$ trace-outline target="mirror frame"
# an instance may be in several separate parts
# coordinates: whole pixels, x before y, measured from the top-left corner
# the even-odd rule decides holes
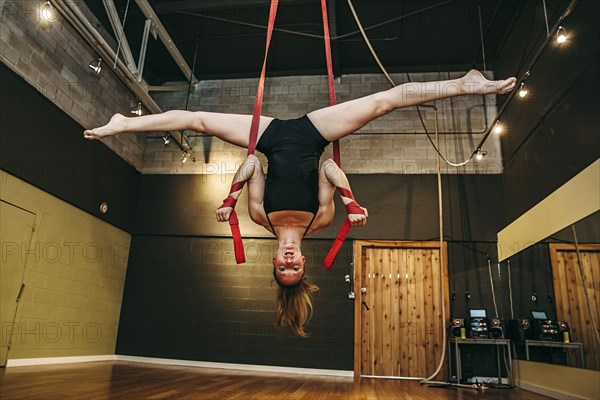
[[[503,261],[538,242],[600,210],[600,158],[593,163],[526,212],[498,233],[498,256],[499,262]]]

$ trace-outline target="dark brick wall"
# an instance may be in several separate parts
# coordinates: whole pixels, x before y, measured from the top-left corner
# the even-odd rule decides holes
[[[341,251],[333,269],[328,271],[321,267],[322,258],[331,241],[317,240],[305,240],[303,250],[307,259],[307,278],[322,289],[315,296],[315,314],[308,327],[313,336],[308,339],[298,339],[289,328],[274,327],[276,285],[272,277],[272,254],[277,245],[276,240],[256,239],[246,240],[247,264],[236,265],[233,257],[231,238],[216,238],[136,235],[132,242],[116,354],[206,361],[353,370],[353,302],[348,299],[348,285],[344,280],[350,258],[348,243]]]
[[[117,350],[117,354],[222,362],[261,364],[351,370],[353,353],[353,302],[347,299],[348,285],[344,280],[351,258],[351,242],[347,241],[332,270],[325,270],[320,265],[345,214],[340,206],[333,226],[306,240],[302,248],[309,261],[308,277],[322,288],[316,299],[314,319],[309,326],[315,337],[309,339],[296,339],[289,329],[275,328],[275,293],[271,262],[276,242],[267,231],[248,222],[243,199],[238,205],[249,263],[235,266],[232,243],[228,235],[228,225],[215,222],[214,211],[227,192],[231,176],[174,175],[170,176],[143,175],[124,295]],[[369,239],[438,240],[437,177],[429,175],[353,175],[349,177],[358,201],[370,209],[369,225],[364,228],[351,230],[351,237]],[[495,257],[495,236],[503,221],[500,176],[451,175],[443,177],[445,238],[450,241],[450,281],[461,280],[463,268],[459,241]],[[474,300],[491,305],[490,291],[480,264],[470,263],[469,274],[481,281],[471,285]],[[479,245],[475,240],[488,241]]]

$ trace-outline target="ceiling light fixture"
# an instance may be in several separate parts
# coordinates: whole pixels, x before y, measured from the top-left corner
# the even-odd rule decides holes
[[[89,63],[88,67],[93,70],[96,74],[100,74],[100,73],[102,69],[102,59],[100,58],[96,59],[98,60],[93,60]]]
[[[525,98],[527,96],[528,92],[528,91],[525,86],[524,82],[522,82],[520,88],[519,92],[518,93],[521,98]]]
[[[143,114],[142,110],[142,106],[141,102],[137,102],[139,103],[131,109],[131,114],[135,115],[140,116]]]
[[[50,2],[51,1],[46,1],[42,6],[40,11],[40,15],[43,20],[47,22],[53,22],[54,18],[53,8]]]
[[[477,149],[476,157],[477,161],[480,161],[487,155],[487,151],[485,150]]]
[[[560,26],[559,27],[557,33],[556,41],[560,44],[565,43],[567,40],[567,33],[564,27]]]
[[[186,163],[189,159],[190,160],[195,163],[196,161],[195,157],[186,151],[183,151],[183,153],[181,159],[180,159],[182,163]]]

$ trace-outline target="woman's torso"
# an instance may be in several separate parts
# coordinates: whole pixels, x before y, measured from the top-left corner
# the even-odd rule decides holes
[[[268,160],[268,165],[263,204],[265,213],[272,232],[277,225],[296,224],[305,225],[308,233],[313,220],[318,220],[319,206],[318,188],[319,168],[319,161],[324,149],[329,143],[318,131],[305,115],[299,119],[287,120],[273,120],[262,135],[257,145],[257,149],[266,155]]]

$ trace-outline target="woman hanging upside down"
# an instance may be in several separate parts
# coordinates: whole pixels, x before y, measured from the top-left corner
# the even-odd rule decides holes
[[[330,225],[334,217],[334,192],[339,187],[351,226],[365,226],[369,212],[355,203],[345,174],[331,159],[324,161],[319,172],[319,161],[326,145],[356,131],[371,121],[396,109],[461,95],[506,94],[515,87],[516,78],[489,82],[479,71],[472,70],[459,79],[420,83],[408,83],[364,97],[313,111],[298,119],[282,120],[264,116],[260,117],[256,148],[268,157],[268,172],[266,180],[259,160],[253,155],[249,155],[235,174],[234,183],[249,181],[248,207],[251,219],[274,234],[278,240],[279,246],[273,258],[274,276],[279,287],[277,297],[278,325],[291,325],[296,334],[303,337],[307,336],[304,326],[312,315],[312,294],[319,288],[305,281],[305,259],[301,251],[301,242],[306,235]],[[248,147],[252,115],[225,114],[199,111],[194,112],[173,110],[160,114],[128,118],[116,113],[106,126],[84,131],[85,138],[95,140],[125,132],[188,130],[202,132],[241,147]],[[217,221],[228,221],[242,189],[232,192],[216,213]]]

